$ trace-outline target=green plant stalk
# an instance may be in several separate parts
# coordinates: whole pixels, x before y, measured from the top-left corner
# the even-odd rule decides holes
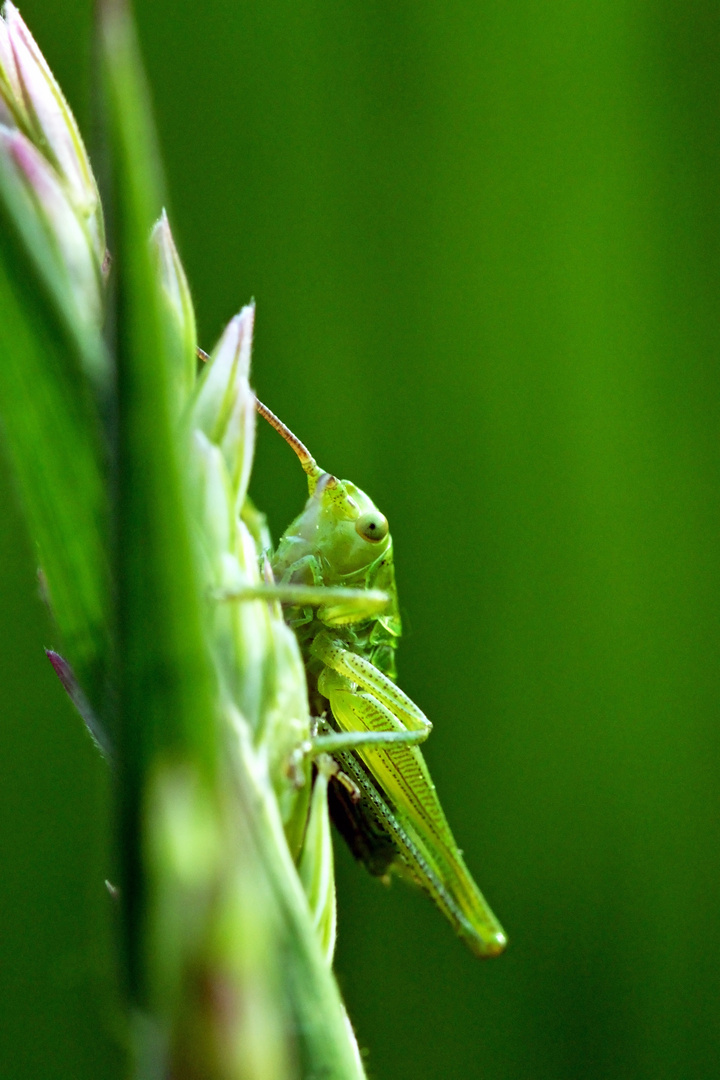
[[[331,889],[315,888],[312,912],[297,869],[308,803],[310,767],[302,752],[310,727],[304,671],[296,639],[273,604],[257,600],[226,606],[213,598],[226,568],[257,589],[262,518],[245,503],[254,432],[254,398],[248,385],[252,308],[233,319],[203,382],[194,388],[194,319],[190,295],[166,220],[149,235],[161,207],[160,168],[131,18],[125,3],[101,4],[100,27],[112,177],[111,233],[114,258],[114,371],[96,321],[82,307],[97,271],[100,303],[105,302],[102,212],[75,202],[70,180],[89,168],[74,121],[66,110],[67,131],[54,130],[67,167],[49,153],[33,127],[3,129],[0,142],[0,340],[5,352],[0,372],[4,429],[59,630],[62,654],[51,657],[96,732],[98,719],[110,735],[116,767],[118,879],[128,1025],[134,1042],[132,1074],[147,1080],[294,1080],[303,1076],[359,1080],[365,1075],[329,963],[333,932],[319,940],[313,919],[334,909],[325,801],[313,799],[316,877]],[[13,94],[12,48],[24,49],[38,125],[51,120],[62,96],[15,8],[9,6],[0,25],[5,114],[25,115]],[[93,249],[86,245],[88,220],[97,227]],[[19,168],[14,152],[36,168]],[[81,191],[96,191],[91,173]]]
[[[120,704],[120,784],[124,909],[131,983],[142,1001],[147,981],[140,952],[144,947],[145,878],[139,841],[144,831],[145,800],[154,770],[188,758],[210,783],[216,766],[215,712],[210,688],[210,666],[202,633],[199,598],[174,432],[171,423],[168,385],[170,365],[162,318],[162,302],[148,238],[161,201],[159,169],[129,18],[120,4],[106,7],[101,25],[113,167],[114,242],[117,271],[117,417],[115,546],[117,595],[117,668]]]
[[[336,985],[313,933],[307,901],[288,850],[275,795],[267,779],[258,772],[250,739],[239,739],[229,783],[227,765],[221,755],[227,748],[227,732],[220,735],[217,706],[210,693],[216,687],[208,666],[185,495],[170,418],[168,373],[177,367],[176,358],[168,356],[157,279],[147,246],[148,228],[158,207],[156,158],[130,22],[119,4],[106,10],[103,39],[114,148],[119,288],[118,302],[119,468],[118,545],[119,649],[129,685],[122,683],[125,769],[123,784],[125,835],[130,842],[142,829],[142,807],[157,779],[159,762],[190,762],[196,781],[213,787],[209,802],[214,826],[209,830],[222,847],[229,834],[224,826],[234,789],[233,812],[243,815],[253,847],[252,863],[261,869],[272,899],[269,924],[284,980],[283,993],[302,1076],[362,1077],[363,1072]],[[143,864],[140,856],[128,875],[132,896],[127,925],[135,947],[143,929],[144,896],[133,875],[141,879]],[[135,977],[136,987],[158,985],[151,971]],[[234,867],[238,854],[225,849],[221,863]],[[175,1012],[175,1020],[187,1015],[188,998]],[[212,867],[207,882],[217,884],[217,867]],[[149,883],[159,868],[145,865]],[[182,1076],[180,1056],[175,1056],[175,1072]],[[216,1016],[208,1020],[212,1032],[217,1030]],[[154,956],[153,942],[141,955]],[[209,919],[218,910],[209,902]],[[164,884],[154,881],[156,895]]]

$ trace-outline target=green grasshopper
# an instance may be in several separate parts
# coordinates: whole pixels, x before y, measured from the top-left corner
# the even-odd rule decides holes
[[[295,451],[308,478],[309,497],[304,509],[287,529],[270,561],[277,599],[284,601],[286,622],[295,629],[305,662],[312,712],[319,717],[331,716],[336,727],[321,719],[313,750],[332,754],[338,766],[340,782],[332,784],[331,805],[334,820],[356,856],[377,876],[393,871],[418,883],[432,898],[473,953],[481,957],[498,955],[506,946],[506,936],[467,869],[445,817],[418,743],[426,739],[432,727],[425,715],[396,684],[395,650],[401,633],[389,523],[365,492],[319,468],[304,444],[259,400],[256,409]]]

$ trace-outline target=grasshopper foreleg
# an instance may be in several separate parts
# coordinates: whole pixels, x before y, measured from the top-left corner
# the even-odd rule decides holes
[[[257,600],[278,601],[286,606],[315,607],[323,611],[332,610],[353,611],[355,619],[365,618],[383,610],[389,600],[387,594],[379,590],[367,590],[347,588],[329,588],[319,585],[309,585],[262,583],[262,584],[242,586],[216,592],[213,597],[220,601],[244,601]]]

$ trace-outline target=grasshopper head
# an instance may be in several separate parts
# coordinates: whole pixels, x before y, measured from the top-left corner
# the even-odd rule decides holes
[[[372,587],[377,579],[379,588],[394,587],[392,564],[392,544],[387,520],[365,493],[348,481],[343,481],[321,469],[304,445],[266,406],[257,400],[257,410],[281,435],[296,453],[308,478],[309,498],[303,511],[284,534],[273,563],[273,571],[281,578],[296,567],[307,566],[311,558],[322,575],[323,584],[330,586],[338,585]]]
[[[328,473],[321,473],[311,490],[311,494],[303,511],[288,531],[300,537],[306,542],[309,552],[316,556],[322,568],[325,585],[347,584],[352,585],[357,578],[360,585],[366,583],[369,571],[391,555],[392,543],[387,520],[365,493],[348,481],[343,481]]]
[[[302,580],[302,568],[308,569],[310,560],[326,586],[370,587],[387,588],[379,580],[392,579],[392,545],[387,520],[366,494],[350,482],[340,480],[331,474],[322,472],[311,484],[311,494],[301,514],[296,518],[282,537],[273,566],[275,573],[281,578],[290,571],[294,580]],[[295,567],[301,578],[293,573]]]

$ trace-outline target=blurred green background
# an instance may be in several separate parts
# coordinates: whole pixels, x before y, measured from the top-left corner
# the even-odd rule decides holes
[[[246,3],[151,0],[137,12],[166,164],[171,218],[193,288],[203,345],[211,347],[226,319],[253,294],[259,303],[254,375],[260,394],[308,444],[323,465],[369,490],[391,521],[406,630],[399,681],[436,724],[426,755],[466,858],[512,939],[506,957],[482,964],[466,952],[428,901],[397,884],[386,891],[339,849],[339,977],[374,1079],[715,1078],[719,1051],[720,724],[720,319],[720,8],[713,2],[397,2]],[[107,780],[41,652],[54,638],[35,595],[33,552],[3,476],[0,480],[1,883],[0,888],[0,1076],[15,1080],[119,1076],[110,927]],[[90,2],[26,0],[21,9],[88,132],[92,129]],[[303,502],[304,480],[288,449],[261,430],[253,490],[278,535]]]

